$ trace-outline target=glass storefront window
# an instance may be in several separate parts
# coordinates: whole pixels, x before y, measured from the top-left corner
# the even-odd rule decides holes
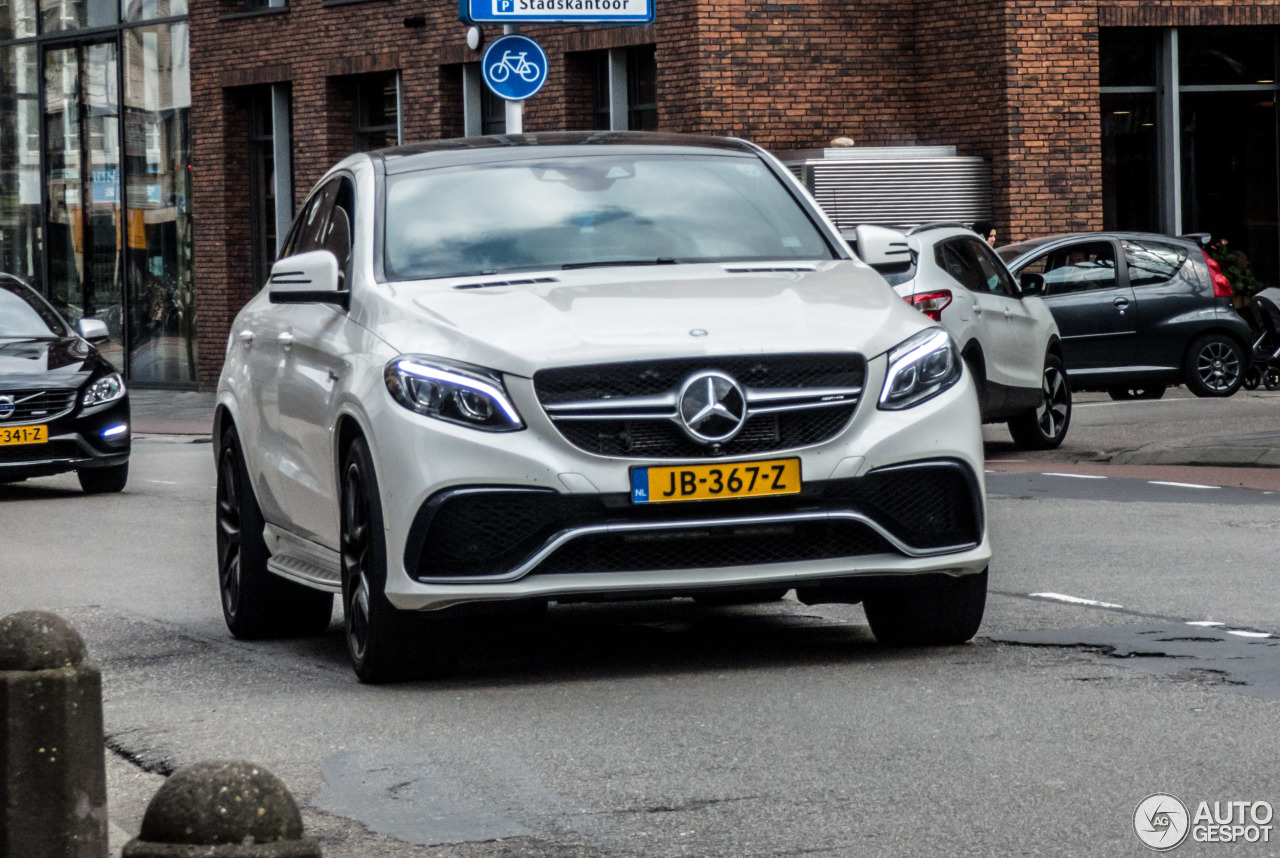
[[[37,52],[33,44],[0,48],[0,271],[19,275],[36,288],[41,290],[40,235],[41,197]]]
[[[1119,94],[1103,93],[1101,97],[1102,129],[1102,177],[1104,229],[1159,231],[1158,148],[1156,101],[1156,93]]]
[[[0,8],[0,40],[8,40],[36,36],[36,0],[10,0]]]
[[[1209,232],[1216,239],[1228,239],[1231,247],[1246,256],[1246,263],[1263,284],[1274,285],[1280,282],[1280,237],[1277,213],[1277,131],[1274,92],[1193,92],[1181,96],[1181,117],[1183,229],[1188,232]]]
[[[124,157],[127,213],[124,234],[124,266],[129,295],[131,378],[141,381],[194,381],[196,377],[196,333],[190,164],[190,86],[187,23],[124,30]]]
[[[188,0],[123,0],[123,17],[126,22],[134,22],[145,21],[163,18],[184,16],[188,15]]]
[[[60,31],[109,26],[118,23],[118,0],[40,0],[42,23],[42,31],[46,33]]]
[[[1259,27],[1212,27],[1208,28],[1179,28],[1179,72],[1181,86],[1228,85],[1275,83],[1276,77],[1274,29]]]
[[[1153,28],[1102,28],[1099,35],[1100,75],[1100,86],[1108,87],[1156,86],[1161,32]]]

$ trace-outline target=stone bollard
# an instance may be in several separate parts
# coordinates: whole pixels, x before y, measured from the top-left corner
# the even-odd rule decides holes
[[[177,771],[159,788],[146,809],[139,837],[126,844],[122,858],[322,858],[318,842],[305,837],[298,807],[285,785],[266,769],[244,761],[202,761]]]
[[[108,850],[101,674],[94,666],[84,663],[86,649],[80,634],[63,619],[51,613],[31,611],[13,614],[0,619],[0,758],[4,763],[0,782],[0,807],[4,808],[0,828],[0,858],[106,858]]]

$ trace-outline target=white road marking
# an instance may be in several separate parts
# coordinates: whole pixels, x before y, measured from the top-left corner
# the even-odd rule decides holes
[[[156,484],[175,485],[179,485],[180,483],[174,481],[152,480],[144,480],[144,482]]]
[[[1192,626],[1207,627],[1217,627],[1224,626],[1224,623],[1215,621],[1190,621],[1185,624]]]
[[[1029,594],[1031,597],[1059,601],[1071,604],[1075,604],[1109,608],[1122,608],[1122,605],[1087,599],[1061,594],[1045,592],[1046,593],[1035,593]]]
[[[1158,485],[1176,487],[1198,489],[1219,489],[1219,486],[1214,486],[1179,482],[1159,481],[1147,481],[1152,485]]]
[[[1107,476],[1082,474],[1060,473],[1049,472],[1041,474],[1045,476],[1064,477],[1086,479],[1107,479]]]
[[[1249,638],[1270,638],[1274,636],[1269,633],[1264,633],[1236,630],[1230,630],[1226,633]]]

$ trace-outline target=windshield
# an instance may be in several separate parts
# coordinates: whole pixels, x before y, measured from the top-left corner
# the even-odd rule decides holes
[[[11,280],[0,278],[0,338],[38,338],[61,337],[68,335],[66,326],[54,310],[30,288]]]
[[[387,178],[384,268],[388,279],[401,280],[535,269],[577,268],[596,265],[793,259],[828,260],[835,257],[819,229],[775,175],[755,156],[590,155],[556,159],[421,171]]]

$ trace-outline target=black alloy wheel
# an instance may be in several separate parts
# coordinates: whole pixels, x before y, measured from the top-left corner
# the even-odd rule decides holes
[[[1200,397],[1226,397],[1235,393],[1244,382],[1245,356],[1242,347],[1224,334],[1208,334],[1197,339],[1188,351],[1184,364],[1184,374],[1186,385],[1191,392]]]
[[[439,677],[451,671],[456,661],[456,646],[450,625],[443,619],[419,612],[400,611],[386,598],[387,562],[383,520],[378,485],[367,443],[360,437],[352,442],[343,459],[340,504],[340,544],[345,636],[349,660],[359,680],[366,683],[391,682],[406,679]]]
[[[268,571],[267,562],[270,555],[263,536],[264,520],[249,480],[238,435],[233,426],[223,432],[218,457],[215,515],[219,589],[225,623],[235,637],[245,639],[319,635],[327,629],[332,615],[333,596],[280,578]]]
[[[1072,396],[1070,386],[1061,362],[1055,355],[1046,356],[1042,377],[1041,402],[1037,407],[1008,421],[1008,427],[1016,445],[1023,449],[1043,450],[1055,448],[1063,442],[1069,429],[1072,407]]]

